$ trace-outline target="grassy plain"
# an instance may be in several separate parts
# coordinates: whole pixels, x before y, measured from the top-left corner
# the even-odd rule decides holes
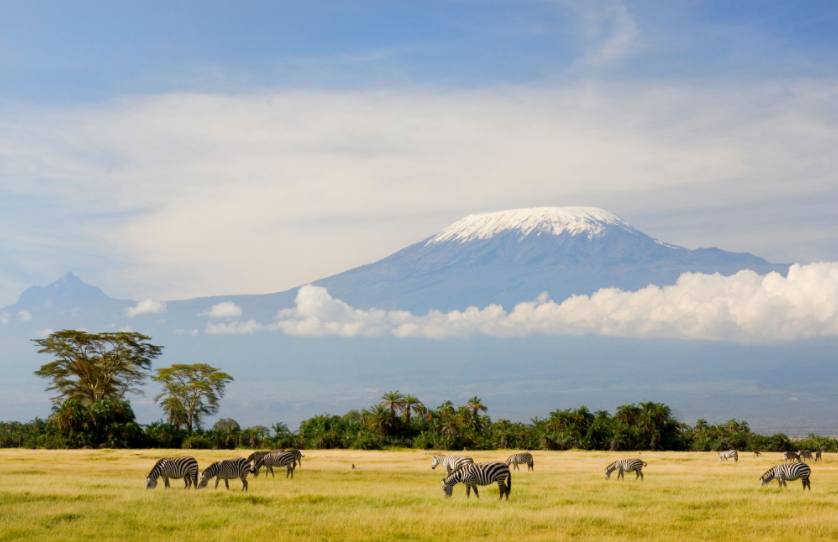
[[[758,459],[744,452],[738,464],[720,463],[712,453],[635,453],[648,462],[645,481],[603,479],[602,467],[618,454],[599,452],[535,452],[535,472],[514,472],[510,502],[497,502],[497,486],[482,488],[480,500],[466,499],[463,486],[457,486],[452,499],[444,499],[440,486],[441,473],[430,470],[430,455],[420,451],[384,451],[380,452],[309,450],[295,478],[251,479],[249,494],[243,494],[237,481],[230,488],[184,491],[180,480],[170,489],[145,490],[144,478],[157,456],[182,455],[185,451],[135,450],[90,450],[66,451],[0,450],[0,540],[166,541],[335,540],[698,540],[838,540],[838,456],[826,454],[824,462],[813,465],[812,492],[803,493],[799,480],[781,491],[776,484],[761,489],[757,477],[781,457],[771,452]],[[194,453],[202,467],[213,460],[247,453],[243,451],[199,451]],[[508,451],[472,453],[477,461],[504,459]]]

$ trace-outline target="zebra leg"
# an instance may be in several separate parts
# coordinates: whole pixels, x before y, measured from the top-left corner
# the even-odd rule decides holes
[[[505,484],[501,481],[498,481],[497,484],[498,484],[499,492],[499,500],[503,500],[504,496],[506,492],[506,488]]]
[[[229,482],[227,478],[225,478],[224,481],[226,489],[230,490],[229,489]]]
[[[269,470],[272,476],[272,478],[275,478],[275,473],[272,466],[270,465],[269,465],[265,468],[268,470]],[[267,471],[266,473],[266,478],[267,476]]]
[[[165,488],[169,488],[170,486],[169,478],[164,476],[163,478],[164,480],[164,484]]]
[[[248,482],[246,478],[246,474],[241,477],[242,487],[242,491],[247,492],[248,490]]]
[[[534,471],[534,461],[528,464],[528,471]]]
[[[477,485],[473,485],[472,488],[475,494],[476,498],[480,499],[479,498],[478,486]]]
[[[217,489],[219,484],[221,480],[220,477],[216,477],[215,485],[215,489]]]
[[[519,470],[519,465],[516,461],[514,464],[513,462],[514,470]]]
[[[642,481],[644,478],[644,476],[641,468],[636,471],[636,481],[639,477]]]
[[[810,479],[808,478],[803,478],[802,481],[803,485],[803,489],[804,491],[808,488],[811,492],[811,486]]]
[[[471,488],[472,487],[468,484],[465,484],[466,488],[467,499],[470,498]]]
[[[184,489],[188,489],[190,485],[190,479],[188,475],[184,477]]]
[[[618,469],[618,474],[617,479],[624,479],[624,470],[621,468]]]

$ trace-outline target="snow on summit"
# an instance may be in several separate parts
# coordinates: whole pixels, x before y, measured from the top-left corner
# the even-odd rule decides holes
[[[469,215],[455,222],[430,239],[427,244],[433,244],[451,241],[464,242],[487,239],[504,232],[513,231],[519,232],[522,237],[532,235],[550,234],[558,236],[563,234],[574,235],[585,235],[589,238],[600,237],[610,227],[617,227],[628,230],[634,230],[629,224],[609,211],[594,207],[540,207],[517,209]]]

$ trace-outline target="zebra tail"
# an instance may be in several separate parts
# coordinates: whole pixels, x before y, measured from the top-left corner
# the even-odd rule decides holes
[[[512,479],[511,470],[507,479],[507,485],[508,491],[511,491],[512,483]]]

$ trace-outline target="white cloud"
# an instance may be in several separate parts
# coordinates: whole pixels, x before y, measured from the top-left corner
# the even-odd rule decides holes
[[[139,315],[148,314],[155,314],[165,312],[166,308],[166,304],[163,302],[150,299],[146,299],[141,301],[140,301],[135,305],[126,309],[125,312],[127,316],[132,318]]]
[[[207,316],[211,318],[239,318],[242,314],[242,310],[240,306],[233,302],[229,301],[225,301],[214,305],[211,308],[204,312],[200,313],[201,316]]]
[[[32,317],[32,313],[29,311],[25,309],[21,309],[18,313],[19,320],[23,322],[27,322],[31,321]]]
[[[357,309],[331,296],[323,287],[305,286],[299,290],[294,308],[281,311],[275,324],[261,325],[251,321],[246,326],[225,329],[229,333],[279,330],[290,335],[315,336],[321,335],[423,337],[437,339],[478,335],[520,337],[536,334],[594,334],[631,337],[662,337],[749,342],[756,341],[789,341],[815,337],[838,336],[838,262],[791,266],[787,277],[774,273],[759,275],[751,271],[743,271],[731,276],[690,273],[682,275],[674,286],[651,286],[632,292],[612,288],[602,289],[589,296],[574,296],[559,304],[543,296],[536,301],[521,303],[509,312],[496,305],[449,312],[432,311],[422,316],[403,311]]]

